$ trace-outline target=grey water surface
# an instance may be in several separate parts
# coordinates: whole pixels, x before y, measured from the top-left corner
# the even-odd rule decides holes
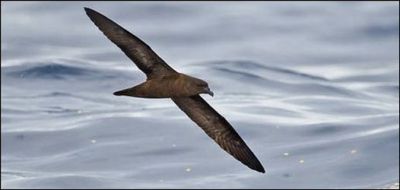
[[[1,1],[1,188],[376,188],[399,181],[399,2],[5,2]],[[203,98],[231,123],[264,165],[267,173],[263,174],[251,170],[225,152],[168,99],[145,99],[113,96],[112,92],[135,85],[145,80],[145,75],[113,44],[98,30],[85,14],[83,7],[89,7],[106,15],[145,41],[172,67],[181,72],[206,80],[215,94],[214,98],[203,94]]]

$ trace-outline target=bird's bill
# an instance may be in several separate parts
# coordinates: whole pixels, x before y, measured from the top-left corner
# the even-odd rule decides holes
[[[214,95],[214,93],[208,88],[206,88],[205,90],[205,94],[206,93],[213,97]]]
[[[213,97],[214,95],[215,94],[211,91],[206,92],[211,96]]]

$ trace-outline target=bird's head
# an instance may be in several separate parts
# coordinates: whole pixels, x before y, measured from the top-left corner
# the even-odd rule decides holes
[[[200,79],[195,79],[197,80],[194,80],[193,86],[196,90],[198,93],[199,94],[203,93],[206,94],[210,94],[208,95],[213,96],[214,94],[210,89],[207,82],[204,81]]]

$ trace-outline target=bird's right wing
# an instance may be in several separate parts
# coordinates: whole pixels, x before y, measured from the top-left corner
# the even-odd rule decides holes
[[[222,148],[238,160],[250,168],[260,172],[265,173],[265,171],[262,165],[250,149],[234,129],[228,122],[224,117],[219,114],[203,99],[198,95],[193,95],[195,96],[187,97],[171,98],[180,109],[188,115],[190,119],[194,121],[197,125],[203,129],[206,133],[209,136]]]
[[[177,72],[172,68],[155,53],[148,45],[125,29],[110,19],[99,13],[89,8],[84,7],[85,12],[94,23],[104,34],[104,35],[120,48],[137,66],[141,70],[146,74],[148,78],[160,77],[167,74]]]

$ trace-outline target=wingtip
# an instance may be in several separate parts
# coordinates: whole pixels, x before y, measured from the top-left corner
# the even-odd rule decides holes
[[[91,15],[97,13],[96,11],[90,8],[86,7],[84,7],[84,9],[87,15]]]
[[[263,166],[259,160],[255,157],[255,160],[254,158],[253,163],[248,164],[250,163],[244,164],[246,165],[250,168],[256,171],[261,173],[265,173],[265,170]]]
[[[255,167],[250,167],[249,165],[250,168],[256,171],[261,173],[265,173],[265,169],[264,168],[261,164]]]
[[[87,13],[87,11],[90,11],[93,10],[87,7],[84,7],[84,9]]]
[[[86,7],[84,7],[84,9],[86,13],[91,10],[90,8]]]
[[[265,170],[262,166],[261,168],[257,170],[257,171],[261,173],[265,173]]]

